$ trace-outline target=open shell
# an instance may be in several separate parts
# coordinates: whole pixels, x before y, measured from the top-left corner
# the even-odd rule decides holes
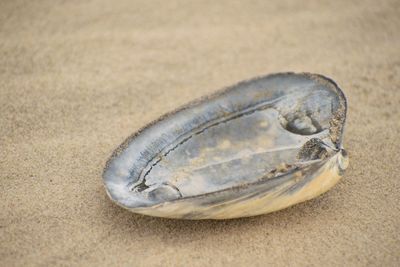
[[[343,93],[333,81],[320,75],[304,73],[281,73],[248,80],[191,103],[158,119],[130,137],[116,150],[107,163],[103,175],[106,190],[111,199],[121,206],[134,212],[154,216],[188,219],[223,219],[258,215],[278,210],[315,197],[325,192],[337,183],[347,165],[347,156],[342,147],[342,136],[346,114],[346,101]]]

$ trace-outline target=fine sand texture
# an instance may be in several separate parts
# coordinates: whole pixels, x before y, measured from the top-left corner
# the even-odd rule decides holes
[[[0,7],[0,266],[400,266],[400,1],[392,1],[174,1],[20,1],[2,0]],[[315,199],[275,213],[256,217],[223,221],[184,221],[155,218],[133,214],[113,204],[106,195],[101,176],[105,164],[114,149],[129,135],[163,114],[195,99],[242,80],[270,73],[287,71],[320,73],[334,79],[346,94],[349,106],[344,145],[350,156],[350,165],[342,180],[330,191]]]

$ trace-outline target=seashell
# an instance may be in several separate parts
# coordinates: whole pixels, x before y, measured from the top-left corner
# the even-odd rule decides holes
[[[342,146],[342,137],[346,115],[346,100],[344,94],[332,80],[321,75],[305,73],[281,73],[244,81],[214,94],[193,102],[171,113],[165,115],[131,136],[117,148],[107,163],[103,175],[104,184],[109,197],[117,204],[136,213],[154,216],[187,219],[222,219],[253,216],[276,211],[313,198],[327,191],[338,182],[348,164],[348,157]]]

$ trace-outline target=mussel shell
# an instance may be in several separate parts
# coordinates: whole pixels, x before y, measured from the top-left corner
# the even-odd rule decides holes
[[[109,197],[119,205],[134,212],[154,216],[189,219],[223,219],[258,215],[278,210],[315,197],[330,189],[339,179],[347,166],[347,155],[342,146],[342,138],[347,109],[345,95],[332,80],[320,75],[305,73],[280,73],[248,80],[191,103],[158,119],[133,135],[117,148],[107,163],[103,175],[104,184]]]

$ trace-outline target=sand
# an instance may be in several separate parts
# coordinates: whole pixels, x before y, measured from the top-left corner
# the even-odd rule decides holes
[[[108,1],[9,1],[0,2],[0,266],[243,266],[399,266],[400,260],[400,182],[399,176],[400,138],[400,1],[390,1]],[[313,72],[323,74],[336,80],[348,98],[349,106],[344,145],[350,156],[350,166],[340,183],[327,193],[315,199],[269,215],[226,221],[182,221],[154,218],[133,214],[110,202],[103,187],[101,173],[107,159],[115,148],[130,134],[161,115],[199,97],[244,79],[280,71]]]

